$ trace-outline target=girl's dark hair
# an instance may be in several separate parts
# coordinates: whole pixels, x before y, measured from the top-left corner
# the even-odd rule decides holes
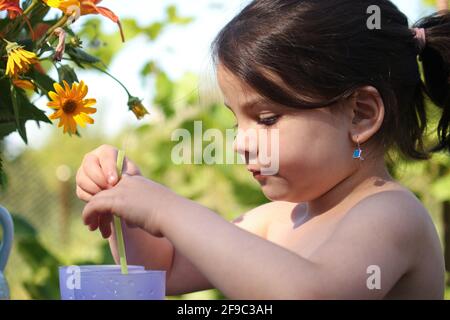
[[[214,64],[221,64],[262,96],[279,105],[296,108],[315,108],[327,106],[349,96],[359,87],[370,85],[379,91],[385,106],[385,116],[382,126],[370,142],[386,151],[396,148],[403,157],[411,159],[428,159],[431,152],[450,150],[449,128],[450,116],[450,12],[442,11],[419,20],[413,27],[425,28],[426,46],[422,48],[416,38],[414,30],[409,28],[407,17],[389,0],[254,0],[223,28],[212,44]],[[427,126],[425,95],[443,111],[438,124],[438,143],[430,148],[425,148],[424,137]],[[380,29],[368,28],[368,8],[373,5],[379,6],[381,22]],[[419,67],[421,60],[423,68],[423,81]]]

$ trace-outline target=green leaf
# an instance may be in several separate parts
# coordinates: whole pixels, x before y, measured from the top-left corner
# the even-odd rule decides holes
[[[146,63],[140,72],[141,76],[146,76],[158,70],[156,65],[155,61],[151,61]]]
[[[44,112],[32,104],[28,101],[27,102],[26,107],[22,112],[24,119],[31,120],[39,121],[47,123],[52,124],[51,120],[46,116]]]
[[[29,101],[24,91],[20,89],[16,89],[17,95],[18,100],[20,104],[20,122],[23,122],[23,124],[28,120],[32,120],[45,122],[50,124],[52,123],[48,118],[43,111],[38,108]]]
[[[13,112],[11,104],[11,97],[10,88],[11,84],[9,80],[10,79],[5,78],[0,80],[0,92],[2,93],[0,96],[0,120],[4,119],[2,117],[5,112],[8,112],[9,114],[13,114]]]
[[[17,89],[13,86],[11,86],[11,96],[14,114],[16,126],[17,129],[24,142],[27,144],[28,142],[26,133],[25,122],[21,122],[19,118],[20,118],[20,109],[23,107],[22,102],[24,102],[20,98],[19,89]]]
[[[76,74],[72,67],[71,67],[68,65],[61,65],[57,68],[59,79],[60,84],[63,84],[63,80],[64,80],[70,85],[75,82],[79,82]]]
[[[16,130],[17,130],[25,143],[28,143],[25,124],[29,120],[42,121],[40,122],[53,123],[48,118],[43,111],[39,109],[30,102],[22,89],[11,86],[11,100],[13,112],[11,115],[7,110],[1,110],[0,115],[1,120],[0,123],[0,136],[2,137]]]
[[[37,231],[34,226],[29,223],[26,219],[19,215],[14,213],[10,214],[12,215],[14,226],[14,233],[15,237],[36,237],[37,235]]]
[[[7,176],[3,168],[3,161],[1,151],[0,154],[0,187],[2,191],[6,191],[7,185],[8,179],[7,181]]]
[[[39,1],[32,11],[32,13],[30,16],[30,22],[33,27],[39,23],[48,23],[54,24],[54,22],[47,22],[49,21],[42,22],[44,21],[44,17],[46,16],[50,9],[50,7],[40,2]]]
[[[2,139],[11,133],[15,131],[16,131],[16,125],[15,121],[12,121],[8,122],[4,122],[0,123],[0,139]]]
[[[49,97],[48,94],[49,91],[54,91],[54,89],[53,85],[56,81],[47,75],[39,72],[33,69],[30,73],[30,77],[34,80],[41,92]]]
[[[0,19],[0,30],[2,30],[10,23],[9,19]]]
[[[27,263],[34,272],[46,265],[49,265],[53,267],[59,265],[59,260],[42,244],[34,237],[26,237],[18,241],[17,248],[22,257]]]
[[[121,22],[123,30],[126,30],[126,35],[125,33],[126,39],[127,40],[129,40],[137,36],[142,32],[142,28],[138,25],[136,20],[134,19],[121,19]]]
[[[101,60],[94,56],[89,54],[81,49],[68,45],[66,48],[65,52],[78,64],[88,63],[89,64],[94,64],[100,62],[101,62]]]
[[[105,65],[109,65],[112,60],[118,51],[119,52],[123,45],[120,37],[116,31],[111,34],[106,34],[101,31],[101,23],[100,19],[96,18],[92,18],[87,21],[82,27],[78,34],[82,39],[89,39],[86,51],[91,54],[99,58]],[[127,37],[128,41],[130,39]]]
[[[193,21],[193,18],[191,17],[182,17],[178,16],[177,10],[176,6],[172,5],[166,9],[166,12],[168,17],[168,21],[171,23],[177,24],[181,24],[183,25],[188,24]]]
[[[153,23],[144,29],[143,31],[151,40],[155,40],[160,34],[165,26],[164,23],[158,22],[154,22],[156,23]]]

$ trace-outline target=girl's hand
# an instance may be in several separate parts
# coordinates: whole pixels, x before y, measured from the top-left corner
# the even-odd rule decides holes
[[[115,185],[118,181],[116,165],[118,151],[115,147],[107,145],[102,145],[91,152],[86,154],[78,171],[76,177],[76,182],[77,186],[76,193],[80,199],[86,202],[90,200],[92,196],[103,190],[108,189]],[[139,168],[131,161],[125,157],[123,169],[123,173],[133,176],[136,175],[141,175]]]
[[[162,213],[168,205],[172,205],[182,199],[169,189],[157,183],[140,176],[130,176],[125,174],[115,186],[107,190],[102,191],[91,197],[83,211],[82,217],[85,224],[93,231],[99,228],[104,238],[108,238],[111,234],[111,222],[114,214],[124,219],[127,224],[139,227],[157,237],[162,237],[161,231],[161,219]]]

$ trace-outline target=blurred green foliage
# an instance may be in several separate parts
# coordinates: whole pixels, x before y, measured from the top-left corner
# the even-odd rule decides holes
[[[95,126],[82,132],[82,137],[62,135],[56,130],[44,147],[38,150],[29,149],[5,163],[5,170],[10,180],[6,188],[0,195],[0,202],[14,213],[16,225],[16,238],[12,256],[6,271],[11,286],[12,298],[55,299],[59,298],[58,277],[58,266],[77,264],[104,264],[113,263],[107,242],[97,234],[88,232],[79,219],[83,204],[75,195],[75,173],[81,162],[83,155],[106,142],[122,148],[126,140],[126,154],[139,165],[143,174],[170,187],[180,194],[202,203],[230,220],[242,213],[266,201],[257,183],[247,175],[245,167],[232,165],[174,165],[171,160],[171,149],[178,141],[171,141],[171,134],[175,128],[184,128],[193,133],[193,120],[203,120],[203,132],[209,128],[227,129],[232,127],[234,120],[231,112],[216,102],[200,103],[197,74],[186,74],[178,80],[171,79],[158,65],[158,61],[144,62],[140,74],[143,79],[152,79],[154,84],[153,113],[160,114],[159,120],[143,122],[137,127],[126,128],[119,136],[108,140]],[[100,19],[92,18],[81,28],[81,38],[95,38],[94,43],[88,43],[86,51],[109,65],[114,57],[123,47],[117,34],[108,34],[102,31]],[[170,25],[183,25],[191,22],[192,18],[179,16],[175,6],[168,6],[165,20],[153,22],[145,26],[140,26],[132,19],[123,19],[122,22],[128,41],[138,36],[143,36],[143,43],[156,41]],[[62,164],[71,170],[69,201],[64,204],[60,200],[63,183],[56,178],[55,171]],[[216,299],[225,298],[217,289],[170,298],[174,299],[187,298]],[[63,206],[70,206],[70,218],[63,220]],[[90,58],[83,56],[78,61]]]
[[[117,36],[117,33],[108,33],[102,32],[102,19],[98,18],[93,18],[86,22],[83,26],[78,34],[82,38],[93,39],[87,43],[87,51],[107,65],[109,65],[114,57],[123,47],[120,37]],[[172,26],[182,26],[191,23],[194,19],[191,17],[181,17],[178,12],[176,6],[171,5],[166,8],[166,17],[161,21],[153,21],[146,25],[140,26],[135,19],[121,19],[121,23],[125,32],[127,41],[131,41],[138,36],[143,37],[142,42],[147,43],[157,40],[164,31],[166,29]]]
[[[437,3],[438,0],[422,0],[425,5],[433,7],[436,7]],[[447,2],[450,4],[450,1]]]
[[[121,147],[125,144],[127,156],[137,163],[144,175],[169,187],[179,194],[199,202],[217,212],[226,219],[230,220],[250,209],[268,201],[262,193],[258,184],[248,175],[244,166],[228,165],[174,165],[171,159],[172,148],[179,142],[170,140],[174,129],[183,128],[193,133],[193,121],[202,120],[203,132],[209,128],[224,130],[232,127],[234,120],[231,112],[213,99],[205,103],[199,95],[197,74],[186,74],[179,79],[171,79],[159,66],[157,61],[146,61],[140,74],[143,79],[152,79],[154,95],[150,112],[160,115],[158,119],[127,128],[117,137],[107,138],[93,127],[83,132],[83,138],[63,136],[56,130],[44,147],[38,150],[29,149],[3,164],[9,180],[7,187],[0,195],[0,203],[15,213],[16,237],[12,257],[5,272],[10,283],[13,299],[57,299],[59,295],[57,270],[60,265],[85,264],[107,264],[113,262],[106,242],[96,233],[90,233],[82,224],[79,216],[84,204],[76,198],[74,175],[82,160],[83,155],[102,144],[107,143]],[[389,167],[392,175],[416,194],[430,212],[442,238],[441,216],[442,212],[442,201],[450,200],[450,166],[449,157],[445,155],[436,155],[429,161],[409,163],[399,158]],[[82,29],[81,35],[95,35],[95,41],[88,44],[87,51],[109,65],[114,57],[122,48],[118,35],[102,32],[100,20],[94,18],[89,20]],[[142,26],[132,19],[122,19],[128,41],[138,36],[143,36],[143,41],[156,41],[170,24],[182,25],[191,22],[192,18],[179,17],[175,6],[167,9],[165,19]],[[61,165],[66,165],[73,172],[67,184],[70,188],[69,203],[63,204],[60,200],[63,184],[55,178],[55,170]],[[219,299],[224,297],[217,289],[183,295],[169,299]],[[66,221],[67,229],[61,224],[64,204],[70,208],[70,218]]]
[[[194,75],[188,74],[175,83],[164,74],[164,82],[157,82],[156,86],[166,86],[155,96],[156,107],[168,117],[134,128],[128,128],[118,137],[108,141],[94,133],[83,133],[83,138],[77,138],[56,134],[51,137],[47,145],[39,150],[28,150],[9,162],[5,169],[11,180],[6,191],[0,198],[1,204],[19,213],[15,215],[17,229],[15,252],[30,271],[22,278],[8,269],[8,276],[22,283],[12,283],[13,298],[18,286],[25,288],[27,297],[35,299],[52,299],[58,297],[57,267],[61,265],[76,264],[106,264],[111,259],[108,248],[98,235],[94,238],[81,224],[79,215],[84,204],[75,198],[75,184],[73,174],[70,181],[72,212],[69,242],[64,244],[59,237],[61,209],[58,199],[62,183],[55,178],[55,169],[61,164],[67,165],[75,174],[83,155],[105,142],[121,147],[126,140],[126,154],[141,167],[142,174],[168,186],[178,193],[201,203],[230,220],[242,213],[267,201],[256,182],[247,175],[245,167],[233,165],[174,165],[171,160],[171,149],[177,142],[171,140],[171,132],[176,128],[185,128],[193,134],[193,120],[203,120],[203,131],[209,128],[219,128],[223,130],[231,127],[233,122],[231,112],[223,106],[216,104],[205,106],[198,106],[199,97],[194,89],[198,80]],[[24,218],[41,225],[39,235]],[[205,297],[214,298],[222,298],[220,292],[214,290]],[[30,194],[46,200],[38,204],[36,199],[30,199]],[[13,259],[9,265],[16,263]]]

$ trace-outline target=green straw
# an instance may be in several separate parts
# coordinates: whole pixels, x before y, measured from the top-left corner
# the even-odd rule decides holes
[[[121,274],[128,274],[128,269],[126,257],[125,247],[124,240],[122,232],[122,225],[121,220],[118,216],[114,215],[114,219],[113,220],[116,233],[116,236],[121,267]],[[118,176],[120,178],[122,174],[124,158],[126,153],[122,150],[119,150],[117,160],[117,164],[116,164]]]

